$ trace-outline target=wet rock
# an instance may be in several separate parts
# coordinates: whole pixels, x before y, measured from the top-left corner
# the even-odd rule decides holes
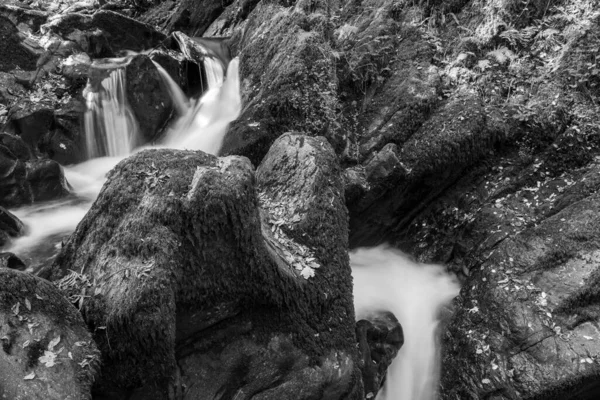
[[[477,161],[506,138],[507,132],[492,124],[488,124],[481,101],[472,93],[462,93],[449,100],[435,112],[429,120],[400,148],[394,144],[388,144],[382,150],[372,157],[365,167],[370,188],[359,200],[348,204],[351,215],[351,246],[376,244],[382,242],[391,231],[405,229],[417,213],[432,199],[447,188],[462,174],[465,169]]]
[[[0,247],[7,243],[11,237],[17,237],[21,235],[24,227],[22,222],[14,215],[5,208],[0,206]]]
[[[2,347],[0,351],[0,394],[6,398],[15,399],[91,399],[91,386],[97,374],[99,355],[88,331],[79,313],[51,283],[26,273],[0,267],[0,340]]]
[[[102,10],[91,15],[74,13],[59,15],[52,18],[41,28],[44,33],[52,32],[75,42],[87,53],[94,58],[115,56],[121,50],[141,51],[154,47],[166,38],[162,33],[158,32],[150,26],[113,11]]]
[[[27,268],[24,262],[14,254],[9,252],[0,252],[0,268],[5,268],[19,270],[23,271]],[[0,232],[0,237],[2,234]]]
[[[0,72],[0,103],[10,107],[16,100],[25,90],[23,86],[17,83],[14,75],[4,72]]]
[[[8,116],[8,121],[6,127],[7,130],[21,137],[30,147],[35,152],[37,152],[38,144],[47,132],[50,130],[54,120],[54,112],[51,104],[47,104],[43,102],[34,102],[28,99],[22,99],[10,109]]]
[[[187,387],[181,398],[192,399],[210,394],[230,398],[241,391],[265,399],[324,397],[334,399],[362,399],[362,386],[357,361],[351,277],[347,251],[347,220],[340,169],[332,149],[324,139],[286,134],[275,144],[256,174],[247,158],[237,157],[218,158],[200,152],[165,150],[144,151],[124,160],[110,174],[104,190],[64,247],[47,277],[59,279],[70,269],[81,271],[93,284],[73,288],[73,293],[90,295],[81,306],[89,326],[107,326],[95,336],[105,360],[102,386],[107,393],[116,388],[135,390],[141,398],[163,397],[170,383],[175,393]]]
[[[358,346],[362,359],[361,369],[365,393],[366,398],[374,398],[380,390],[386,376],[386,373],[393,360],[404,343],[404,339],[402,327],[392,313],[386,312],[374,316],[368,320],[359,320],[356,324],[356,334],[358,342]]]
[[[35,69],[37,60],[39,55],[22,34],[20,34],[16,26],[6,17],[0,15],[0,71],[6,72],[11,71],[17,67],[26,70],[31,70]]]
[[[161,78],[156,67],[148,56],[144,55],[139,55],[134,57],[126,67],[126,89],[127,99],[139,125],[140,131],[143,138],[143,143],[149,143],[155,140],[171,116],[173,111],[173,107],[170,95]]]
[[[57,199],[65,196],[69,194],[65,177],[61,167],[56,161],[50,160],[37,160],[26,163],[26,178],[31,190],[33,201],[43,201]]]

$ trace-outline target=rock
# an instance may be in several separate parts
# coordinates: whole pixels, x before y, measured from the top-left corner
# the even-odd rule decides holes
[[[92,62],[89,56],[85,53],[79,53],[71,55],[62,63],[62,67],[61,71],[64,76],[74,82],[82,80],[86,80],[88,75],[88,71]]]
[[[91,399],[91,386],[97,374],[99,355],[95,345],[79,313],[51,283],[26,273],[5,268],[0,268],[0,340],[2,347],[0,354],[0,393],[4,398],[17,399]]]
[[[177,7],[166,24],[166,31],[182,31],[191,36],[202,36],[211,23],[215,20],[224,9],[234,1],[232,0],[219,1],[211,0],[200,4],[192,0],[184,0],[177,3]]]
[[[11,269],[22,270],[21,271],[26,269],[25,263],[14,254],[9,252],[0,252],[0,268],[7,268]],[[0,237],[2,234],[0,232]]]
[[[0,133],[0,146],[3,146],[5,148],[20,161],[26,161],[32,158],[32,154],[31,150],[23,140],[21,137],[12,134],[6,133]]]
[[[26,168],[27,173],[26,178],[28,183],[31,188],[32,197],[34,202],[52,200],[61,198],[69,194],[68,185],[64,176],[62,169],[58,163],[52,160],[36,160],[27,163]]]
[[[34,102],[28,99],[23,99],[10,109],[8,116],[8,121],[6,125],[7,130],[21,137],[30,147],[34,152],[38,152],[38,145],[44,136],[51,128],[54,118],[54,112],[51,104],[47,104],[43,102]]]
[[[115,56],[118,52],[124,50],[141,51],[154,47],[166,38],[162,33],[158,32],[150,26],[113,11],[101,10],[91,15],[74,13],[58,15],[50,19],[48,23],[42,26],[41,30],[45,33],[51,32],[59,35],[66,39],[74,41],[87,53],[94,58]]]
[[[444,356],[443,383],[454,382],[444,390],[444,398],[476,399],[493,392],[503,393],[505,398],[575,399],[592,397],[572,397],[576,390],[585,391],[590,382],[599,380],[597,359],[600,355],[600,346],[595,339],[600,315],[597,311],[598,264],[600,253],[590,243],[595,242],[600,234],[597,213],[600,206],[600,197],[595,193],[569,206],[540,224],[502,242],[490,257],[471,278],[478,283],[465,288],[461,294],[458,311],[451,322],[447,339],[453,343]]]
[[[371,157],[365,168],[370,189],[358,200],[348,205],[351,216],[350,226],[351,232],[351,247],[377,244],[385,240],[392,230],[397,232],[405,229],[419,211],[460,176],[466,168],[488,154],[495,144],[502,142],[508,133],[488,122],[480,100],[471,93],[462,93],[444,103],[419,130],[399,148],[394,144],[388,144],[382,150]]]
[[[26,180],[26,172],[25,163],[17,158],[7,147],[0,145],[0,206],[11,207],[18,206],[24,204],[29,204],[32,200],[31,190]]]
[[[148,56],[144,55],[138,55],[133,58],[126,67],[126,92],[128,102],[137,120],[143,140],[142,144],[153,142],[162,130],[169,119],[173,111],[173,105],[168,91],[160,76],[156,67]]]
[[[362,386],[357,361],[351,277],[347,251],[347,220],[340,169],[332,149],[324,139],[286,134],[275,144],[256,173],[247,159],[239,157],[218,158],[199,152],[167,150],[142,151],[123,161],[110,173],[103,191],[57,258],[47,277],[59,280],[69,269],[80,271],[93,285],[73,288],[73,293],[90,295],[80,306],[89,326],[107,326],[94,336],[104,355],[103,387],[106,394],[115,388],[135,389],[140,398],[161,398],[170,386],[175,393],[186,387],[185,400],[212,394],[230,398],[237,392],[254,393],[260,399],[307,398],[362,399]]]
[[[20,24],[26,24],[33,32],[37,32],[42,24],[45,23],[48,17],[48,13],[44,11],[31,9],[12,4],[0,4],[0,15],[8,19],[16,26]]]
[[[359,346],[359,351],[362,357],[362,361],[361,368],[365,394],[366,398],[374,398],[379,391],[385,379],[387,370],[400,349],[404,343],[403,329],[393,314],[389,312],[385,312],[374,316],[369,320],[359,320],[356,324],[356,334]]]
[[[24,227],[22,222],[18,218],[5,208],[0,206],[0,246],[4,245],[9,237],[17,237],[21,235]]]
[[[19,32],[16,26],[6,17],[0,15],[0,71],[9,72],[17,67],[27,70],[31,70],[35,69],[37,60],[39,55],[36,52]]]
[[[257,166],[275,139],[286,131],[295,131],[314,136],[325,136],[339,154],[345,149],[346,143],[338,116],[341,105],[337,96],[336,66],[331,47],[327,20],[323,14],[300,8],[287,8],[277,4],[260,2],[250,14],[246,22],[243,37],[232,37],[237,47],[245,49],[240,55],[240,71],[244,79],[241,84],[244,108],[238,120],[232,123],[223,143],[222,155],[238,154],[246,156]]]
[[[9,107],[16,101],[16,98],[20,96],[25,90],[23,86],[17,83],[14,75],[4,72],[0,72],[0,103],[1,103]]]

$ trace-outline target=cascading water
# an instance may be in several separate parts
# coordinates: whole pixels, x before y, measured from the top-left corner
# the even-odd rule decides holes
[[[88,110],[84,116],[86,133],[96,135],[89,139],[89,148],[94,149],[91,156],[106,155],[111,156],[93,158],[77,165],[63,168],[65,175],[74,190],[75,198],[55,202],[24,207],[11,211],[26,225],[26,234],[14,240],[3,250],[13,252],[31,264],[29,271],[34,272],[49,254],[56,253],[55,246],[75,229],[99,193],[106,179],[107,172],[132,152],[132,148],[137,136],[137,123],[133,114],[127,105],[125,89],[124,68],[116,68],[101,84],[102,90],[87,93]],[[156,147],[167,147],[179,149],[200,150],[213,154],[218,153],[229,123],[237,118],[241,109],[241,102],[239,89],[238,58],[229,63],[226,80],[222,77],[209,81],[213,86],[198,100],[186,100],[181,90],[164,69],[158,69],[173,95],[179,116],[168,131],[162,143]],[[208,61],[205,66],[208,75],[222,74],[220,63]],[[126,59],[116,59],[111,61],[121,63]]]
[[[355,303],[357,319],[379,310],[390,310],[396,315],[404,330],[405,344],[390,369],[384,390],[378,396],[378,400],[433,400],[435,393],[437,368],[436,337],[437,317],[440,307],[449,302],[458,292],[458,286],[439,266],[423,265],[412,262],[399,253],[385,247],[357,250],[351,254],[355,287]],[[90,157],[109,155],[113,157],[98,157],[65,169],[65,174],[76,195],[75,199],[25,207],[13,212],[27,225],[27,234],[13,241],[7,250],[26,257],[38,246],[44,245],[56,253],[55,245],[74,230],[97,196],[105,181],[106,173],[131,152],[137,136],[137,123],[127,105],[125,90],[125,73],[123,68],[117,68],[101,84],[101,90],[87,93],[88,111],[85,116],[86,133],[93,134],[89,139]],[[160,147],[197,150],[218,154],[229,123],[238,117],[241,110],[238,65],[238,60],[234,59],[229,63],[225,80],[221,65],[216,59],[206,58],[205,68],[209,89],[200,100],[188,99],[164,69],[156,64],[173,100],[178,117],[166,134]]]
[[[88,158],[94,158],[104,156],[124,156],[130,154],[138,138],[138,124],[128,104],[126,95],[125,68],[117,68],[111,72],[109,76],[102,81],[98,91],[92,91],[89,84],[85,94],[87,109],[84,115],[84,123],[86,143]]]
[[[457,282],[445,272],[441,266],[416,263],[407,258],[403,253],[386,246],[356,250],[350,254],[354,285],[354,300],[357,320],[367,318],[371,313],[379,311],[392,311],[402,326],[404,334],[404,345],[390,367],[384,388],[377,396],[377,400],[435,400],[439,373],[439,350],[437,333],[440,309],[458,295],[459,287]]]

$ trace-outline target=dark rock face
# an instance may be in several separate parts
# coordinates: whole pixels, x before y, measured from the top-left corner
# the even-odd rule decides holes
[[[8,18],[0,15],[0,54],[3,54],[0,58],[0,70],[5,72],[13,70],[17,66],[25,70],[31,70],[36,68],[36,62],[39,55],[30,47],[16,27]]]
[[[0,351],[0,395],[12,399],[28,399],[41,398],[57,400],[61,399],[91,399],[91,385],[96,376],[99,362],[99,353],[79,313],[52,284],[44,280],[25,273],[0,267],[0,340],[2,347]]]
[[[365,394],[366,398],[374,398],[379,391],[383,383],[388,368],[404,343],[404,339],[402,327],[392,313],[387,312],[375,316],[368,320],[359,320],[356,325],[356,334],[359,346],[359,350],[362,360],[361,368]]]
[[[221,14],[226,7],[233,3],[233,0],[218,1],[214,0],[204,1],[202,3],[192,0],[183,0],[178,3],[176,8],[167,22],[166,27],[166,31],[182,31],[191,36],[202,36],[211,23]]]
[[[461,176],[464,170],[488,153],[491,147],[505,139],[507,133],[497,129],[495,125],[491,125],[479,100],[471,94],[467,93],[451,99],[437,110],[429,120],[400,148],[391,143],[375,154],[366,165],[366,176],[370,189],[348,206],[351,214],[351,246],[379,244],[393,230],[403,229],[430,199],[435,198]]]
[[[126,90],[128,102],[135,116],[145,143],[151,142],[156,139],[161,130],[169,119],[173,111],[172,103],[167,89],[163,83],[161,78],[155,66],[149,57],[144,55],[140,55],[133,58],[126,68]]]
[[[34,202],[56,199],[66,196],[69,192],[67,188],[67,184],[61,167],[56,161],[50,160],[37,160],[26,163],[26,169],[27,173],[26,178],[30,186]]]
[[[0,246],[2,246],[8,241],[10,237],[16,237],[23,233],[23,224],[18,218],[3,207],[0,206]]]
[[[178,392],[188,387],[183,397],[191,399],[211,393],[228,399],[241,392],[258,399],[296,398],[305,400],[319,395],[334,399],[362,399],[362,384],[357,361],[351,279],[347,250],[347,220],[340,169],[330,146],[324,139],[286,134],[275,144],[256,173],[247,159],[239,157],[218,158],[199,152],[160,150],[140,152],[117,165],[97,200],[57,258],[49,277],[59,279],[70,269],[81,271],[93,284],[74,288],[74,293],[89,295],[80,307],[89,326],[97,328],[95,336],[105,359],[102,392],[135,388],[139,398],[162,398],[169,389]]]
[[[10,109],[7,130],[18,135],[35,151],[42,139],[52,126],[54,118],[54,111],[49,104],[34,102],[27,100],[22,100]]]
[[[26,266],[25,263],[14,254],[9,252],[0,252],[0,268],[4,268],[20,270],[25,270]],[[0,237],[3,235],[0,233]]]

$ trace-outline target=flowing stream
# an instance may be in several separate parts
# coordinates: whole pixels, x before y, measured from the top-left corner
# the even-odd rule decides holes
[[[439,372],[438,346],[436,342],[439,310],[458,294],[458,285],[440,266],[417,264],[402,254],[388,247],[380,247],[356,250],[350,254],[354,280],[355,304],[357,319],[365,318],[380,310],[391,310],[403,326],[405,343],[389,370],[384,390],[378,395],[377,400],[434,400]],[[138,134],[137,123],[126,101],[124,68],[117,68],[100,83],[100,91],[86,93],[87,109],[84,118],[90,160],[63,169],[75,195],[68,199],[23,207],[12,211],[26,226],[26,234],[14,240],[3,250],[13,252],[30,264],[29,271],[33,272],[57,253],[61,243],[76,227],[97,197],[105,181],[107,172],[123,159],[133,153]],[[200,150],[217,155],[230,122],[237,118],[241,110],[238,64],[238,58],[231,60],[224,77],[222,66],[217,60],[206,58],[205,66],[209,89],[200,99],[188,99],[179,87],[159,64],[155,64],[169,92],[178,116],[166,132],[163,141],[154,147]],[[46,254],[46,259],[39,254]]]
[[[398,355],[390,367],[384,388],[377,396],[377,400],[435,400],[440,364],[438,336],[439,313],[442,307],[448,304],[458,294],[459,286],[456,280],[446,273],[442,266],[423,264],[412,261],[404,254],[387,246],[380,247],[359,249],[350,253],[350,258],[354,282],[354,300],[357,320],[365,318],[377,311],[392,311],[402,326],[405,342]]]

